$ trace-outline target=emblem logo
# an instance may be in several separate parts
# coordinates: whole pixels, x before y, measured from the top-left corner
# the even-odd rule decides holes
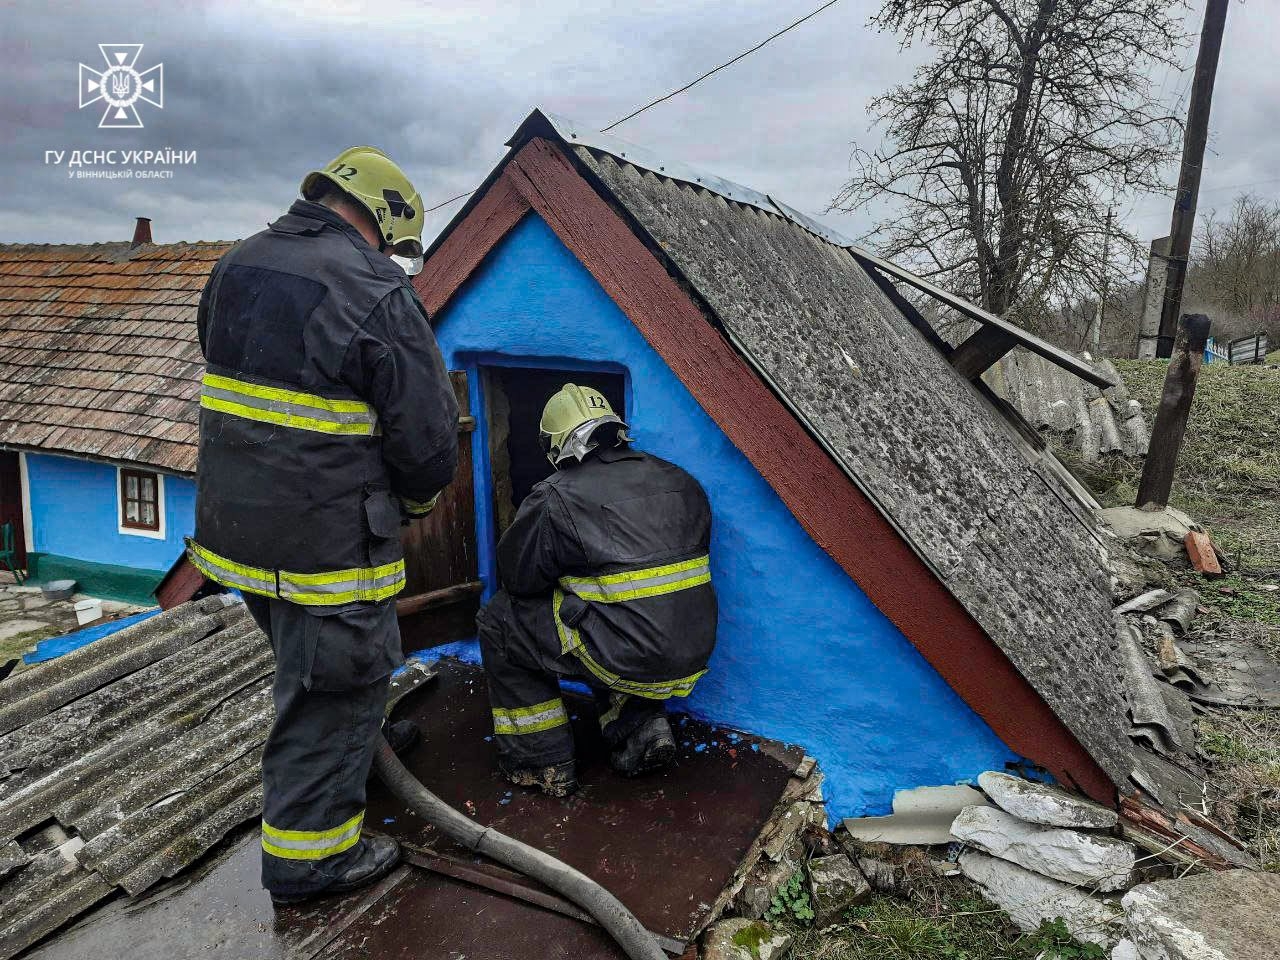
[[[82,63],[79,64],[79,105],[80,109],[103,100],[106,107],[98,128],[143,128],[136,104],[141,101],[163,109],[163,64],[161,63],[140,72],[136,66],[144,44],[98,44],[108,68],[100,72]]]

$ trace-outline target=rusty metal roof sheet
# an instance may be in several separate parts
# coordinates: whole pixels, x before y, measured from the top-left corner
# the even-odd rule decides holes
[[[0,685],[0,844],[18,839],[31,859],[0,880],[0,957],[9,958],[120,888],[135,895],[184,868],[261,808],[259,755],[273,716],[269,685],[273,664],[270,647],[239,601],[217,596],[182,605],[40,667],[17,674]],[[41,838],[50,834],[63,841],[45,849]]]
[[[1118,785],[1126,782],[1133,765],[1127,746],[1127,706],[1111,613],[1111,594],[1097,532],[1054,478],[1029,461],[984,398],[922,337],[850,250],[822,238],[792,218],[635,165],[600,149],[570,147],[588,171],[694,288],[736,347],[900,532]]]
[[[95,459],[142,464],[183,475],[195,473],[199,383],[203,366],[195,329],[196,307],[209,271],[231,243],[149,244],[131,249],[127,243],[83,245],[0,245],[0,446],[74,454]]]

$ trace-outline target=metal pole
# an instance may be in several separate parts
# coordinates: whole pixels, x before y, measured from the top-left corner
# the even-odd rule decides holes
[[[1167,280],[1161,318],[1157,357],[1170,357],[1177,327],[1188,260],[1206,144],[1213,91],[1229,0],[1207,0],[1207,3],[1191,92],[1178,187],[1171,220],[1169,257],[1167,263]]]
[[[1211,323],[1210,318],[1201,314],[1189,314],[1182,317],[1169,365],[1157,414],[1155,419],[1136,501],[1138,508],[1146,510],[1162,510],[1168,503],[1179,453],[1182,445]]]

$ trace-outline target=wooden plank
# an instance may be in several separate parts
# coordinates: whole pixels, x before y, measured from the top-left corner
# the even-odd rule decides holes
[[[1195,393],[1206,342],[1211,328],[1211,320],[1203,314],[1186,314],[1181,318],[1152,431],[1136,501],[1138,508],[1161,509],[1168,504],[1178,457],[1181,448]]]
[[[1103,389],[1113,386],[1112,382],[1095,371],[1092,366],[1029,332],[984,310],[976,305],[953,294],[925,279],[857,247],[849,247],[850,251],[866,267],[872,267],[928,295],[968,317],[1011,336],[1021,345],[1079,377]]]
[[[959,374],[967,380],[976,380],[986,370],[996,363],[1019,343],[1016,338],[1001,330],[988,326],[983,326],[959,345],[950,355],[948,359]]]
[[[480,590],[474,586],[479,583],[474,496],[473,458],[471,440],[475,428],[466,374],[458,370],[450,373],[460,413],[458,467],[453,481],[442,493],[435,509],[425,518],[411,522],[402,532],[406,569],[406,587],[397,606],[405,652],[473,635]]]
[[[410,596],[401,595],[396,601],[397,615],[402,617],[449,605],[482,593],[483,585],[481,581],[474,581]]]

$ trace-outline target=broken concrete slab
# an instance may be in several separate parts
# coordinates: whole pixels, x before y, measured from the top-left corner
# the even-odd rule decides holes
[[[955,838],[986,853],[1017,864],[1047,877],[1105,892],[1125,889],[1130,885],[1136,861],[1135,849],[1129,844],[1109,836],[1028,823],[998,808],[979,806],[964,809],[954,823],[952,833]]]
[[[49,625],[45,621],[30,619],[14,619],[0,623],[0,640],[7,640],[34,631],[47,629]]]
[[[790,851],[776,862],[763,857],[751,872],[734,898],[733,903],[736,912],[749,919],[759,919],[764,917],[778,892],[801,867],[803,851],[797,840],[797,854],[794,859]]]
[[[716,923],[703,935],[702,960],[780,960],[789,948],[793,938],[761,921],[742,918],[731,918]]]
[[[1185,560],[1186,555],[1184,540],[1188,533],[1203,529],[1186,514],[1172,507],[1157,511],[1147,511],[1134,507],[1115,507],[1100,511],[1099,516],[1119,538],[1126,541],[1141,554],[1166,561]]]
[[[870,884],[850,858],[843,853],[811,860],[808,865],[810,898],[815,916],[815,923],[821,926],[839,919],[845,910],[865,901],[872,893]]]
[[[1280,929],[1275,920],[1280,901],[1280,876],[1245,869],[1209,873],[1138,885],[1121,900],[1130,932],[1142,960],[1272,960],[1280,955]]]
[[[1119,817],[1115,811],[1089,800],[1069,794],[1055,787],[1026,780],[998,771],[989,771],[978,776],[979,785],[995,805],[1029,823],[1078,829],[1110,829],[1118,823]]]
[[[887,816],[855,818],[848,818],[842,822],[851,836],[861,841],[897,844],[926,845],[950,843],[950,827],[961,810],[968,806],[982,805],[987,802],[982,793],[966,785],[923,787],[896,791],[892,803],[893,813]]]
[[[989,900],[1006,912],[1021,929],[1034,932],[1045,920],[1062,919],[1071,935],[1079,940],[1095,943],[1107,950],[1119,940],[1122,914],[1119,903],[1113,899],[1090,895],[1087,891],[1040,875],[1009,862],[972,849],[960,853],[959,863],[963,874],[979,886]]]

